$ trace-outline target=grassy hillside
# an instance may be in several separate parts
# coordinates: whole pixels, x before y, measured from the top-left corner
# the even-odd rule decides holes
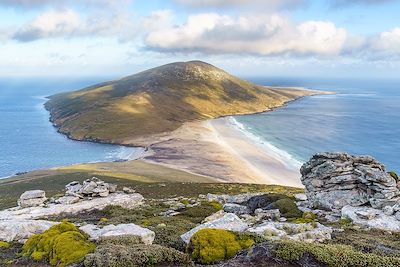
[[[50,197],[59,193],[63,193],[65,185],[72,181],[81,181],[95,176],[105,181],[117,184],[120,189],[124,186],[129,186],[135,189],[147,198],[161,198],[178,196],[193,197],[198,196],[198,194],[217,193],[228,193],[232,194],[263,191],[267,192],[292,193],[303,192],[301,188],[296,188],[272,185],[229,184],[216,183],[214,179],[189,173],[182,171],[173,169],[159,165],[137,160],[138,161],[85,164],[81,164],[45,170],[32,171],[22,175],[0,180],[0,210],[6,208],[15,206],[20,195],[27,190],[41,189],[46,191],[46,196]]]
[[[310,92],[291,90],[276,89],[259,86],[237,78],[209,64],[199,61],[173,63],[152,69],[118,80],[100,84],[78,91],[51,96],[46,105],[51,114],[51,120],[59,129],[63,133],[74,139],[83,140],[91,140],[115,143],[121,143],[138,137],[172,131],[188,121],[218,117],[226,115],[251,113],[258,112],[277,106],[302,95],[310,94]]]

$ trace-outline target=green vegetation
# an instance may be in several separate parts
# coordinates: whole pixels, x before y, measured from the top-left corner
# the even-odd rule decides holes
[[[297,223],[308,223],[315,222],[317,219],[317,215],[313,214],[315,213],[309,212],[305,212],[303,213],[301,218],[294,219],[292,222]]]
[[[80,262],[84,257],[88,253],[95,249],[95,244],[88,241],[87,235],[80,231],[76,226],[71,223],[65,221],[57,225],[53,226],[42,234],[38,234],[31,237],[27,240],[23,247],[23,255],[31,258],[36,261],[48,260],[51,265],[62,267],[67,266],[73,263]]]
[[[273,206],[278,209],[279,209],[282,216],[289,219],[294,219],[301,218],[303,214],[298,208],[294,200],[289,198],[283,198],[285,199],[280,199],[273,203]]]
[[[1,241],[0,242],[0,251],[2,249],[6,249],[10,248],[11,244],[7,242]]]
[[[387,173],[397,181],[399,181],[399,177],[396,172],[392,171],[391,171]]]
[[[148,245],[140,244],[140,239],[130,236],[118,236],[116,237],[110,237],[100,240],[98,245],[95,251],[85,257],[84,264],[85,267],[123,267],[169,265],[168,264],[175,266],[192,266],[193,264],[189,256],[172,248],[169,248],[158,245]]]
[[[202,119],[206,119],[229,115],[259,112],[282,104],[297,97],[310,94],[310,91],[274,89],[256,85],[237,78],[213,66],[203,62],[178,62],[152,69],[118,80],[92,86],[79,91],[54,95],[46,104],[46,108],[50,111],[52,121],[60,127],[60,131],[75,139],[85,139],[115,143],[123,143],[128,140],[132,144],[132,139],[159,133],[172,131],[180,127],[184,122]],[[136,141],[137,145],[149,144],[149,141]]]
[[[382,231],[376,230],[358,230],[347,228],[342,232],[338,232],[333,235],[333,239],[327,243],[334,244],[341,244],[348,245],[352,246],[355,250],[366,253],[372,253],[383,256],[395,256],[400,258],[400,233],[390,233]]]
[[[203,264],[210,264],[218,262],[233,257],[236,253],[242,249],[247,248],[251,246],[255,243],[254,239],[247,235],[245,236],[241,236],[241,238],[239,234],[233,232],[220,229],[204,229],[200,230],[192,236],[188,249],[189,252],[194,260]]]
[[[301,260],[304,256],[309,255],[316,259],[319,262],[330,267],[348,267],[346,266],[363,267],[371,266],[378,267],[389,267],[400,266],[400,258],[379,255],[371,253],[364,253],[357,251],[352,247],[347,245],[333,245],[327,244],[307,243],[296,241],[283,241],[278,243],[275,253],[276,257],[288,261],[292,262]]]

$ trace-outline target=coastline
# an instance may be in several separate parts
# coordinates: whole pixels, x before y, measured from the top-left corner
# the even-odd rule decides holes
[[[150,154],[143,158],[145,161],[187,171],[192,173],[216,177],[219,182],[240,183],[271,184],[290,186],[297,187],[301,187],[299,168],[289,164],[281,157],[252,140],[241,130],[231,123],[231,117],[224,117],[205,121],[187,123],[178,130],[174,132],[169,140],[150,146]]]
[[[258,142],[237,125],[232,124],[232,116],[225,116],[219,118],[202,121],[187,122],[175,131],[132,139],[116,143],[98,140],[77,140],[66,134],[59,131],[59,127],[52,123],[57,130],[69,139],[77,141],[86,141],[98,143],[144,148],[144,152],[136,159],[163,166],[210,178],[217,182],[240,183],[271,184],[301,187],[299,167],[288,163],[288,158],[283,157],[272,148]],[[282,103],[272,108],[268,108],[264,111],[252,113],[238,114],[233,116],[248,115],[272,111],[305,96],[297,96],[296,98]],[[307,96],[321,94],[330,94],[331,92],[316,91],[303,88],[295,88],[300,92],[302,90],[310,92]],[[52,122],[52,117],[50,112],[50,122]],[[292,89],[286,87],[282,89]],[[50,110],[44,105],[46,110]]]

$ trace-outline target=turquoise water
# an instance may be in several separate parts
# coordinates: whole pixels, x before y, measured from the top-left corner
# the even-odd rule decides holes
[[[305,161],[314,153],[326,151],[342,151],[354,154],[364,154],[371,155],[386,165],[388,170],[400,171],[400,81],[354,80],[326,80],[310,79],[264,78],[262,79],[249,79],[260,84],[280,86],[300,86],[315,89],[333,91],[338,93],[334,95],[319,95],[300,99],[274,111],[255,115],[235,117],[240,126],[249,132],[252,136],[256,136],[259,142],[266,142],[273,146],[296,165]]]
[[[100,78],[96,79],[72,80],[52,78],[48,79],[22,79],[13,78],[9,79],[0,79],[0,177],[6,177],[19,172],[85,162],[109,161],[122,160],[136,157],[142,150],[138,148],[131,148],[120,146],[99,144],[86,142],[73,141],[58,133],[49,121],[49,114],[43,107],[43,103],[47,100],[43,97],[59,92],[77,89],[108,79]]]
[[[276,78],[251,79],[260,84],[283,86],[302,86],[315,89],[337,91],[336,95],[324,95],[303,98],[272,112],[246,116],[235,117],[240,126],[250,134],[255,142],[264,142],[298,166],[316,152],[327,151],[344,151],[356,154],[370,154],[385,164],[389,170],[400,170],[400,83],[395,81],[373,81],[298,79]],[[84,162],[109,161],[134,158],[141,153],[141,149],[110,145],[73,141],[58,133],[48,120],[49,113],[43,108],[44,97],[58,92],[74,90],[109,79],[104,77],[89,79],[59,79],[55,78],[43,79],[0,79],[0,178],[19,172]]]

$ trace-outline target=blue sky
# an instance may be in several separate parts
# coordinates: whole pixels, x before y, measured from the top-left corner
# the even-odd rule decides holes
[[[397,77],[400,70],[400,1],[392,0],[268,0],[142,0],[1,0],[0,7],[0,76],[44,76],[48,75],[87,76],[122,76],[165,63],[197,59],[209,62],[241,76],[390,77]]]

